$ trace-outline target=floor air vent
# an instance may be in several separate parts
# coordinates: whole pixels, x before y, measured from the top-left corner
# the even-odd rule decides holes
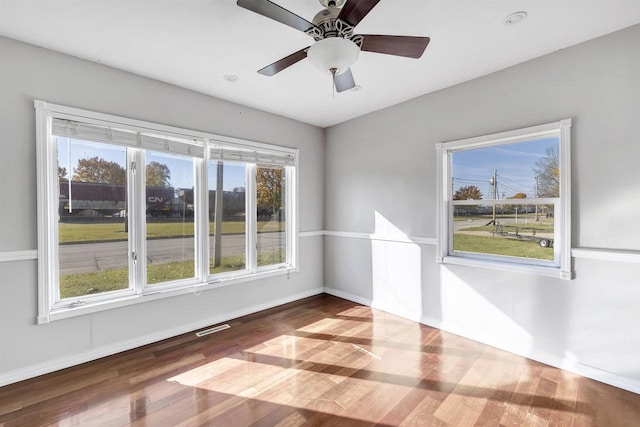
[[[196,336],[201,337],[221,331],[227,329],[231,328],[228,324],[224,324],[214,327],[196,332]]]

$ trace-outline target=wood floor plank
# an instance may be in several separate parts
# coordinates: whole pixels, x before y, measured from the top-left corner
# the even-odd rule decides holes
[[[438,330],[338,298],[322,295],[229,321],[230,329],[202,337],[186,334],[64,370],[0,388],[0,427],[67,425],[94,426],[368,426],[567,426],[640,426],[640,396]]]

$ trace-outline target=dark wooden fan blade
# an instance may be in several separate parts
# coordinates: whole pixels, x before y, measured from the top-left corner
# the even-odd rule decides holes
[[[308,47],[307,47],[275,62],[259,70],[258,73],[268,76],[271,76],[281,71],[307,57],[307,53]]]
[[[343,20],[355,27],[377,4],[381,0],[348,0],[342,8],[338,18]]]
[[[244,8],[294,28],[304,32],[314,27],[312,23],[282,7],[268,0],[238,0],[237,5]]]
[[[367,51],[385,54],[415,58],[420,58],[430,41],[429,37],[398,36],[386,35],[363,35],[362,51]]]
[[[346,71],[340,74],[335,76],[335,80],[334,80],[337,93],[338,92],[342,92],[351,89],[356,86],[351,70],[347,69]]]

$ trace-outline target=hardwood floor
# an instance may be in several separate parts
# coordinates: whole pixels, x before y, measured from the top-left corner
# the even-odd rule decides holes
[[[53,425],[122,426],[300,426],[365,426],[369,425],[446,426],[640,426],[640,396],[441,331],[324,294],[228,322],[232,328],[200,338],[187,334],[41,377],[0,388],[0,427]]]

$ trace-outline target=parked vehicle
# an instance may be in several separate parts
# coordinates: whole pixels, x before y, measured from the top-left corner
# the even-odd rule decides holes
[[[555,239],[536,235],[537,232],[543,232],[546,230],[533,227],[524,227],[516,225],[505,225],[497,223],[492,231],[492,235],[519,240],[533,240],[538,242],[541,247],[553,247],[554,240]]]

